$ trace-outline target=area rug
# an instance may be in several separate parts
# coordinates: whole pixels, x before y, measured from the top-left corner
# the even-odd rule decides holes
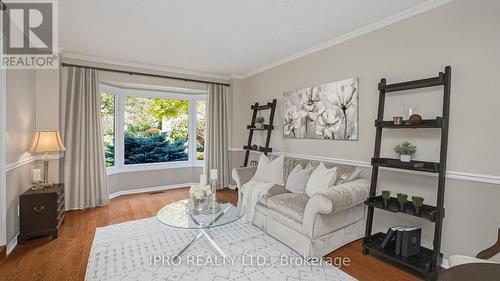
[[[177,281],[192,280],[214,281],[223,280],[242,280],[253,281],[262,280],[273,281],[288,280],[313,281],[333,280],[346,281],[357,280],[330,264],[318,261],[306,261],[300,255],[283,244],[252,225],[240,220],[230,224],[210,229],[209,232],[216,242],[229,257],[223,260],[204,238],[200,240],[183,254],[178,260],[172,258],[198,234],[198,230],[191,230],[179,229],[167,226],[158,221],[155,216],[151,218],[112,225],[96,229],[95,235],[88,262],[86,274],[86,280],[173,280]]]

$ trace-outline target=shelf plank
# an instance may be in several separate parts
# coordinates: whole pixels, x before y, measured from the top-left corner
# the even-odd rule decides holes
[[[379,84],[379,90],[385,91],[386,93],[393,92],[409,90],[444,85],[444,73],[440,73],[438,77],[429,78],[423,79],[404,82],[392,84],[382,85],[384,84]]]
[[[363,247],[368,250],[370,255],[377,255],[390,260],[397,263],[408,267],[422,274],[427,276],[432,275],[433,271],[437,269],[431,269],[433,251],[425,247],[421,246],[420,254],[413,256],[409,257],[405,257],[395,254],[393,250],[389,247],[383,248],[380,246],[382,242],[385,237],[385,233],[379,232],[367,238],[363,241]],[[442,258],[442,254],[440,254],[438,260],[438,265],[441,264]]]
[[[434,222],[436,221],[437,208],[434,206],[426,205],[424,204],[421,208],[421,214],[419,217],[416,213],[413,205],[411,201],[408,201],[405,207],[405,211],[401,211],[397,198],[391,197],[386,208],[383,201],[382,196],[369,197],[365,202],[365,205],[377,208],[383,210],[396,213],[402,213],[413,216],[418,217]]]
[[[272,148],[267,148],[260,146],[256,149],[254,149],[250,146],[244,146],[243,148],[244,150],[253,151],[257,151],[267,153],[272,152]]]
[[[422,120],[422,123],[418,124],[411,124],[395,125],[393,121],[383,121],[375,120],[375,127],[378,127],[394,129],[409,129],[430,128],[441,128],[442,126],[442,117],[438,117],[435,119],[426,119]]]
[[[272,109],[273,105],[273,103],[268,103],[265,105],[253,105],[251,106],[251,110],[263,110]]]
[[[439,173],[439,163],[434,162],[418,161],[403,162],[398,159],[386,158],[372,158],[371,164],[374,166],[393,168],[398,169],[411,170],[423,172],[435,173]]]
[[[274,130],[274,126],[266,125],[264,125],[264,128],[256,128],[255,126],[247,125],[247,129],[250,130],[260,130],[265,131],[270,130]]]

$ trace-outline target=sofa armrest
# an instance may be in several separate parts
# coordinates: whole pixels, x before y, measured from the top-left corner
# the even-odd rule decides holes
[[[359,179],[353,181],[347,182],[333,187],[329,189],[314,195],[312,198],[318,197],[331,202],[331,210],[325,210],[324,214],[333,213],[339,212],[350,208],[364,202],[368,198],[369,194],[369,181],[365,179]]]
[[[236,182],[238,188],[240,188],[246,183],[251,180],[255,173],[257,168],[256,166],[248,166],[250,167],[246,167],[234,168],[232,171],[232,177]]]
[[[352,181],[334,186],[323,192],[313,195],[306,204],[302,225],[304,234],[312,237],[315,219],[318,214],[332,215],[335,213],[351,208],[365,201],[369,194],[369,181],[362,179]]]

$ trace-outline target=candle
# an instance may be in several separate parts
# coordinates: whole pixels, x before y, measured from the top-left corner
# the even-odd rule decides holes
[[[39,169],[34,169],[32,170],[33,182],[35,182],[36,183],[41,181],[41,170]]]
[[[217,180],[218,176],[218,170],[216,169],[211,169],[210,172],[210,179],[213,180]]]
[[[206,174],[201,174],[200,177],[200,184],[203,185],[207,185],[208,179]]]

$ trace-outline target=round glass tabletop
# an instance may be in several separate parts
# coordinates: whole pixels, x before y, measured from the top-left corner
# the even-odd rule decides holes
[[[192,214],[188,212],[188,199],[184,199],[167,205],[158,211],[157,217],[160,222],[172,227],[188,229],[205,229],[225,225],[233,222],[241,218],[245,214],[245,209],[241,207],[236,207],[229,203],[221,204],[219,212],[212,214]]]

